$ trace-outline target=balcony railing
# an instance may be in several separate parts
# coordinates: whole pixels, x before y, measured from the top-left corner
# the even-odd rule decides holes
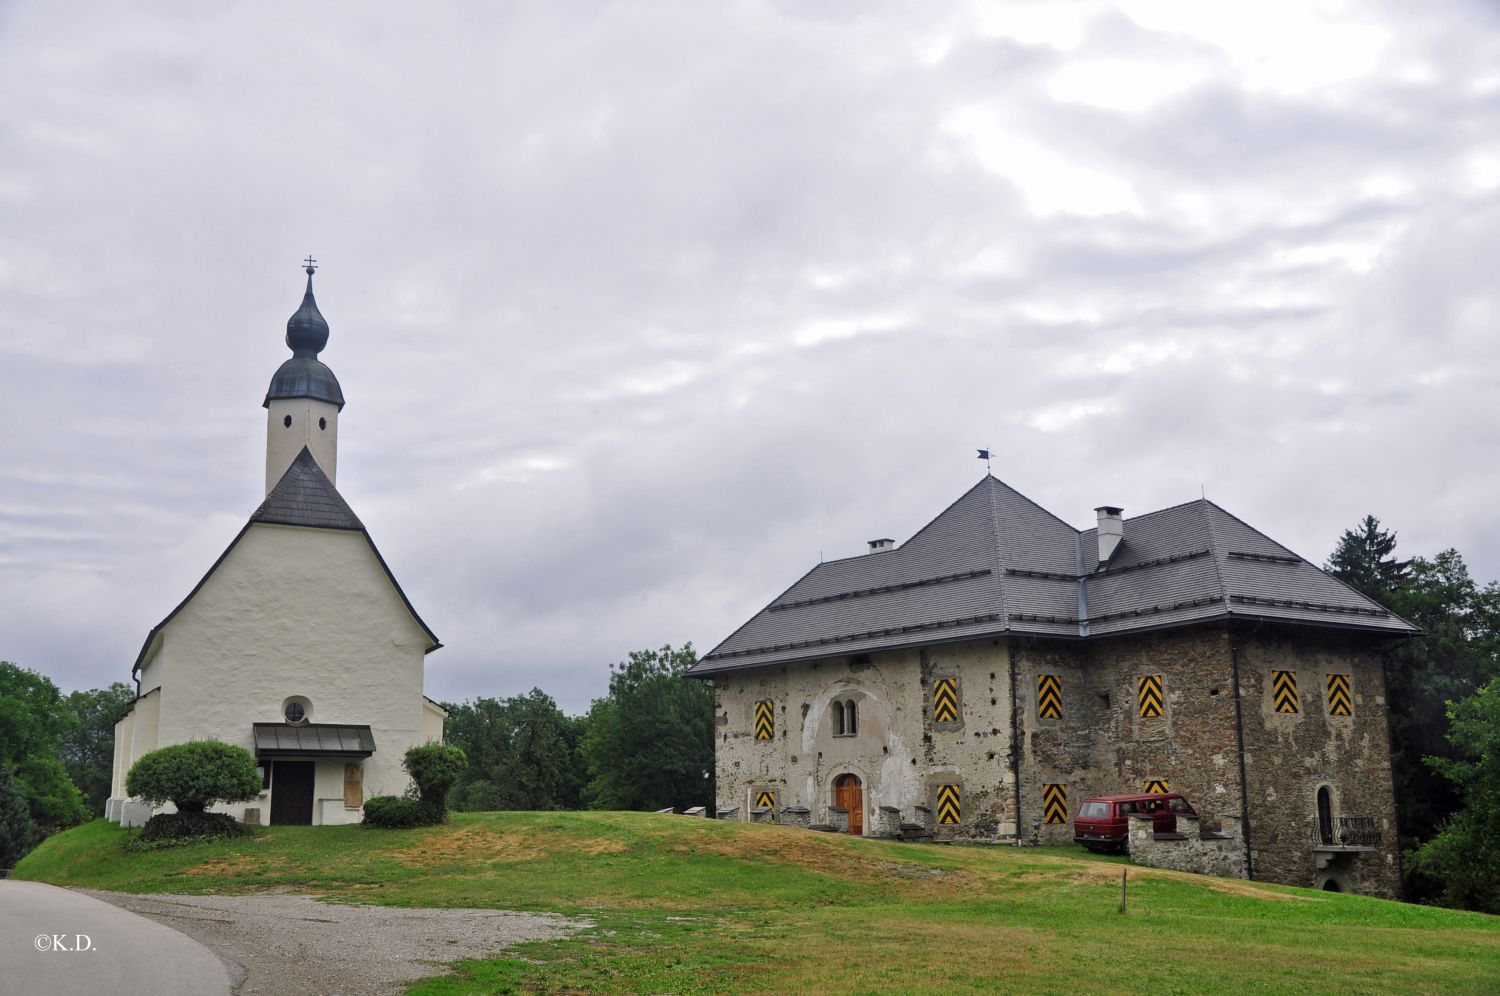
[[[1341,816],[1326,820],[1320,819],[1314,826],[1314,848],[1373,848],[1379,846],[1382,837],[1375,820],[1369,817]]]

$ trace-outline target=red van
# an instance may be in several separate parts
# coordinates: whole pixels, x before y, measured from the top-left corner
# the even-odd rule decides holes
[[[1177,815],[1197,816],[1196,812],[1182,795],[1175,793],[1155,793],[1097,797],[1085,800],[1078,809],[1074,823],[1074,841],[1092,851],[1108,851],[1123,852],[1128,847],[1128,822],[1131,814],[1138,813],[1152,815],[1155,833],[1175,832]]]

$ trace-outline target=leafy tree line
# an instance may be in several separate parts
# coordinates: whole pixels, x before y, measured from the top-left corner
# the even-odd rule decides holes
[[[1325,567],[1336,576],[1421,628],[1421,636],[1389,645],[1385,652],[1393,772],[1408,899],[1500,913],[1500,584],[1476,584],[1459,552],[1450,548],[1432,557],[1397,558],[1397,534],[1382,528],[1375,516],[1368,516],[1354,529],[1344,531]]]
[[[128,710],[135,697],[131,687],[122,683],[64,696],[49,678],[12,662],[0,661],[0,867],[12,867],[43,835],[102,812],[112,778],[114,725]]]
[[[682,677],[697,658],[690,643],[682,647],[630,652],[625,660],[612,666],[607,695],[594,701],[585,716],[567,717],[541,689],[505,699],[483,698],[459,704],[446,704],[445,740],[465,750],[469,764],[453,793],[454,809],[465,810],[652,809],[713,804],[712,688],[706,683]]]

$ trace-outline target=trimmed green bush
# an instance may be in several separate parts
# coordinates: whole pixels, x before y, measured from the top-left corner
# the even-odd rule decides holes
[[[256,798],[261,788],[261,779],[257,771],[254,757],[243,748],[211,740],[196,740],[157,749],[142,756],[127,773],[126,792],[154,806],[170,801],[180,813],[203,813],[207,807],[216,803],[248,801]]]
[[[397,829],[439,824],[444,821],[444,814],[421,800],[414,798],[386,795],[371,797],[364,802],[363,826]]]
[[[432,742],[410,748],[404,756],[403,765],[416,786],[418,797],[438,814],[438,822],[442,821],[446,813],[448,796],[467,766],[467,758],[463,750],[455,746]]]
[[[154,815],[147,821],[138,837],[128,842],[125,847],[134,850],[149,850],[182,844],[195,843],[208,839],[232,838],[251,835],[250,829],[229,814],[198,812],[180,812]]]

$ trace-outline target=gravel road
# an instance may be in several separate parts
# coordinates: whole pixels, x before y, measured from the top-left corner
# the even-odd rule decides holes
[[[591,925],[586,919],[481,909],[416,909],[328,903],[306,896],[207,896],[147,895],[77,890],[171,926],[206,946],[231,965],[236,994],[307,992],[353,996],[384,996],[401,993],[412,980],[446,971],[445,963],[471,958],[492,957],[507,946],[523,941],[560,938]]]

